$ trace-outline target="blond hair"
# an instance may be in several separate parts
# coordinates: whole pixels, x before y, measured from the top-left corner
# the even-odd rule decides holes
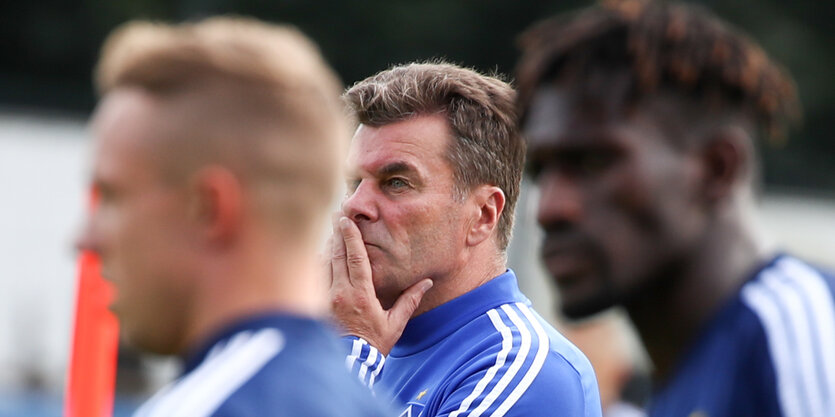
[[[421,115],[440,113],[445,115],[453,133],[447,155],[453,169],[456,195],[461,199],[476,185],[489,184],[501,188],[507,198],[498,223],[497,243],[501,250],[505,250],[511,238],[514,208],[518,197],[525,153],[525,145],[516,123],[515,92],[508,84],[496,77],[483,75],[473,70],[442,62],[435,61],[397,66],[381,72],[354,85],[344,95],[349,107],[355,114],[360,123],[372,126],[381,126]]]
[[[341,82],[324,60],[314,43],[293,27],[274,25],[247,18],[215,17],[200,22],[172,25],[139,21],[126,24],[114,31],[104,44],[96,73],[96,85],[101,96],[120,88],[138,88],[167,103],[175,103],[180,125],[188,132],[164,150],[172,156],[161,168],[182,177],[202,164],[214,162],[230,167],[261,200],[267,201],[261,208],[269,215],[282,217],[288,225],[328,210],[336,190],[349,130],[339,95],[342,89]],[[190,166],[192,154],[200,154]],[[180,146],[185,152],[170,152]]]

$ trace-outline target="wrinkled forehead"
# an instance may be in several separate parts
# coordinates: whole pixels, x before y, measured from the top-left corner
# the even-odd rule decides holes
[[[373,126],[362,124],[356,130],[349,149],[348,160],[349,169],[374,172],[394,163],[404,163],[418,170],[434,170],[438,164],[445,163],[451,136],[446,120],[442,117],[428,116],[420,116],[411,119],[379,126]]]

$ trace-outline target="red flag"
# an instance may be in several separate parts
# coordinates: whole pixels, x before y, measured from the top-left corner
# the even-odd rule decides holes
[[[107,417],[112,416],[118,347],[118,320],[108,309],[113,293],[111,285],[100,276],[100,260],[94,252],[83,251],[79,257],[77,296],[73,335],[65,400],[65,417]]]

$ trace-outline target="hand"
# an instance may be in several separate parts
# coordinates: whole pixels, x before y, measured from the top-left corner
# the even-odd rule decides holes
[[[424,294],[432,285],[431,279],[423,279],[404,291],[389,310],[384,310],[376,295],[373,284],[371,266],[361,234],[356,224],[346,217],[341,217],[334,223],[334,234],[331,239],[331,277],[330,298],[333,315],[347,333],[364,339],[384,355],[388,354],[401,335],[408,321],[419,304]]]

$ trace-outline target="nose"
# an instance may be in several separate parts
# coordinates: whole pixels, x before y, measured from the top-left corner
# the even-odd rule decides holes
[[[583,212],[582,196],[579,188],[573,180],[553,170],[547,170],[541,173],[538,182],[540,193],[537,215],[537,221],[544,229],[575,224],[581,219]]]
[[[378,216],[378,209],[375,201],[377,193],[374,184],[369,181],[362,180],[355,190],[349,195],[345,199],[342,204],[342,211],[345,216],[357,223],[364,221],[373,222],[377,220]]]

